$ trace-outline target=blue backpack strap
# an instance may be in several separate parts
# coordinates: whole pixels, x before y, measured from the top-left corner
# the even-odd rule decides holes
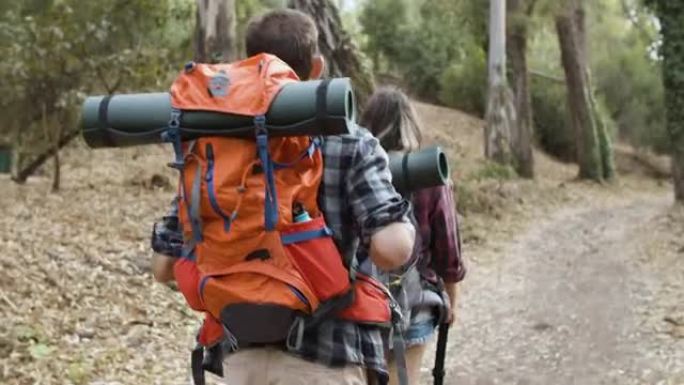
[[[201,166],[198,164],[197,172],[193,184],[192,195],[191,199],[197,200],[195,211],[197,215],[193,216],[192,204],[185,188],[185,172],[184,174],[185,162],[184,155],[182,149],[182,139],[180,129],[180,124],[182,113],[180,110],[173,108],[171,112],[170,120],[168,124],[168,129],[162,133],[162,141],[172,143],[174,151],[175,158],[173,162],[169,163],[169,167],[173,168],[178,170],[180,175],[180,182],[181,194],[187,210],[190,215],[193,236],[194,242],[201,242],[202,238],[201,233],[201,223],[199,217],[199,201],[200,197],[199,184],[199,179],[201,175]],[[190,147],[190,152],[195,143],[193,142]],[[197,188],[194,187],[197,183]]]
[[[206,153],[208,162],[206,178],[209,202],[213,210],[223,219],[225,232],[229,232],[233,221],[236,216],[236,211],[231,215],[226,214],[220,207],[216,194],[214,177],[215,173],[215,157],[212,145],[210,143],[206,145]]]
[[[266,119],[264,115],[258,115],[254,119],[257,147],[258,156],[261,162],[264,174],[265,182],[265,227],[267,231],[275,230],[278,220],[278,205],[275,185],[274,164],[270,157],[268,146],[268,135],[266,127]]]
[[[287,245],[295,243],[302,242],[326,236],[332,236],[332,232],[327,226],[322,228],[313,230],[294,233],[283,235],[281,236],[281,240],[284,245]]]
[[[195,250],[196,243],[193,238],[187,242],[185,242],[182,248],[180,257],[191,261],[195,261],[196,260],[196,256],[194,252]]]
[[[168,167],[174,168],[182,172],[182,168],[184,167],[184,158],[182,148],[182,140],[180,130],[180,122],[182,113],[179,109],[172,108],[168,125],[168,129],[162,132],[162,141],[172,143],[175,156],[174,162],[170,163]]]

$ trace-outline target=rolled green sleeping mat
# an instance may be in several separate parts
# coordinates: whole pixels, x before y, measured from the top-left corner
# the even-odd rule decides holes
[[[447,184],[450,175],[448,161],[445,153],[438,147],[431,147],[420,151],[407,153],[389,153],[389,166],[392,176],[392,182],[396,190],[401,193],[409,193],[420,189],[438,186]]]
[[[266,115],[266,127],[271,136],[326,135],[337,135],[352,132],[356,116],[354,95],[349,78],[334,78],[336,79],[298,82],[285,85],[275,97]],[[172,107],[170,93],[158,93],[126,94],[110,96],[93,96],[86,99],[82,108],[82,130],[85,141],[91,148],[110,147],[121,147],[159,143],[163,142],[161,135],[168,127]],[[254,137],[254,117],[203,111],[183,111],[180,123],[182,141],[206,136]]]

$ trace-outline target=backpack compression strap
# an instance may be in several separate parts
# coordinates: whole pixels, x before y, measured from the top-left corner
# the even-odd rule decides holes
[[[193,236],[193,245],[202,241],[201,229],[201,224],[199,214],[199,190],[201,169],[198,169],[193,186],[192,203],[189,199],[185,187],[184,177],[185,175],[184,171],[185,163],[182,147],[180,128],[181,115],[181,111],[177,109],[172,109],[170,120],[168,124],[168,129],[162,133],[162,139],[163,141],[172,143],[175,156],[175,160],[169,164],[169,167],[179,170],[181,183],[180,182],[181,193],[190,217]],[[194,148],[194,142],[190,145]],[[193,212],[193,205],[195,206]]]
[[[270,157],[268,146],[268,135],[266,127],[266,119],[264,115],[259,115],[254,118],[255,130],[257,146],[258,156],[261,162],[264,173],[265,182],[265,227],[267,231],[271,231],[275,230],[279,215],[278,210],[278,205],[275,186],[275,177],[274,175],[275,167]]]

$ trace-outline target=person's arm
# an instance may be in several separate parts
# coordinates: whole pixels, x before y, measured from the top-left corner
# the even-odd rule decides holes
[[[162,283],[174,280],[173,267],[177,258],[181,255],[183,246],[182,235],[178,219],[178,199],[175,199],[168,214],[163,217],[162,221],[154,225],[151,242],[151,246],[155,253],[152,258],[151,269],[155,280]]]
[[[362,241],[368,249],[371,261],[379,268],[386,271],[397,269],[408,263],[412,254],[415,238],[415,228],[409,220],[410,203],[397,193],[392,184],[387,155],[375,138],[368,134],[361,139],[361,144],[357,147],[352,168],[347,185],[348,200],[359,228]]]
[[[406,264],[411,256],[415,239],[415,229],[410,223],[400,222],[395,222],[381,228],[371,236],[369,255],[372,261],[382,270],[388,271],[400,268]]]
[[[433,198],[433,205],[429,216],[432,232],[432,238],[430,244],[433,268],[445,283],[445,289],[449,297],[450,313],[448,317],[449,322],[453,323],[459,294],[458,283],[464,279],[466,271],[461,254],[461,243],[455,204],[453,198],[452,187],[448,185],[437,190]]]

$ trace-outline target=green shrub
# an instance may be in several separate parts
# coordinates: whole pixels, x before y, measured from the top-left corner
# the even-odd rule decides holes
[[[593,79],[597,96],[605,102],[606,110],[615,122],[620,138],[636,147],[646,147],[661,151],[667,150],[668,142],[665,126],[664,96],[661,64],[656,58],[655,52],[659,39],[658,33],[660,26],[652,11],[639,5],[639,2],[610,2],[600,2],[604,9],[589,14],[592,35],[601,37],[588,40]],[[625,19],[626,11],[629,15],[629,23]]]
[[[359,16],[359,22],[366,37],[365,52],[373,60],[376,71],[388,72],[400,76],[413,94],[427,101],[438,102],[445,70],[451,63],[464,62],[470,47],[480,45],[481,41],[472,32],[472,18],[470,14],[480,9],[467,7],[465,2],[449,0],[376,0],[365,2]]]
[[[459,62],[451,65],[442,73],[439,96],[439,101],[447,106],[460,109],[466,112],[480,116],[484,116],[486,105],[487,79],[487,66],[485,53],[481,48],[473,47]]]
[[[479,181],[487,179],[504,180],[515,178],[517,174],[513,167],[509,165],[502,165],[495,162],[488,161],[477,170],[467,177],[469,179]]]
[[[661,152],[667,150],[669,140],[665,127],[664,99],[660,68],[657,64],[652,62],[647,58],[645,53],[632,50],[623,50],[601,60],[596,64],[595,81],[597,88],[597,92],[605,102],[605,111],[614,121],[620,136],[636,147],[645,147],[654,149]]]
[[[544,151],[564,161],[574,161],[576,152],[575,137],[569,121],[569,115],[567,107],[566,90],[565,85],[550,80],[533,77],[531,81],[531,95],[536,139]]]

